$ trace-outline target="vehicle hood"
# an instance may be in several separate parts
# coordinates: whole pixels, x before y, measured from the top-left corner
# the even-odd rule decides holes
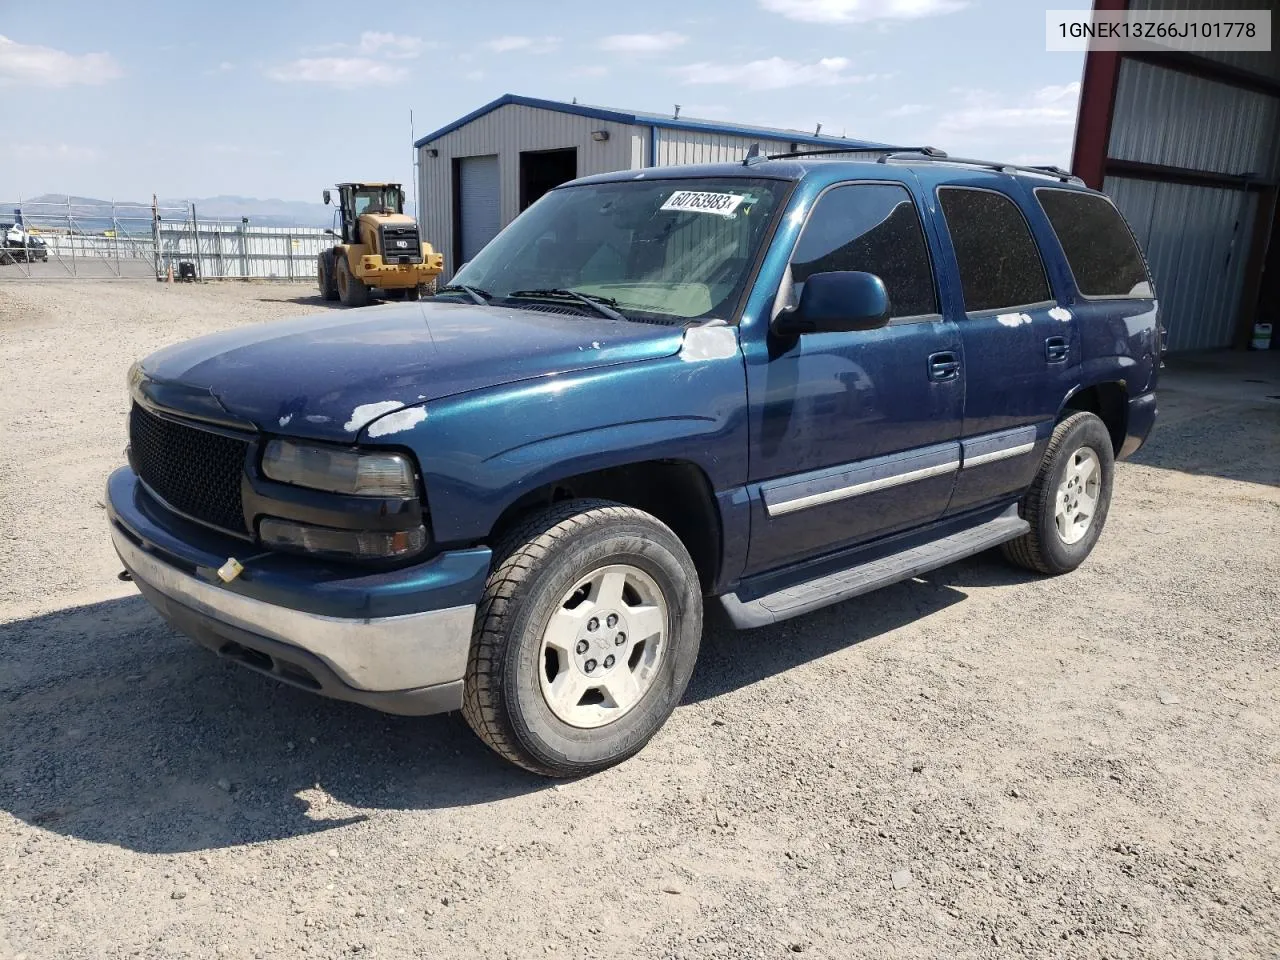
[[[230,422],[248,422],[263,431],[322,440],[353,442],[363,427],[389,412],[459,393],[532,378],[672,355],[681,348],[683,327],[618,321],[587,315],[564,315],[491,306],[431,302],[379,306],[238,328],[174,345],[149,356],[140,364],[145,390],[161,404],[207,418],[215,402]]]

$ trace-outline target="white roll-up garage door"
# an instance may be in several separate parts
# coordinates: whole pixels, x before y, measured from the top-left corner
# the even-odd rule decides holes
[[[462,262],[470,261],[500,230],[500,188],[498,155],[483,156],[460,158],[459,164],[460,240]]]

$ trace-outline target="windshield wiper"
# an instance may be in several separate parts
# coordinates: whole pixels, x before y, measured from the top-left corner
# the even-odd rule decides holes
[[[509,294],[506,299],[570,299],[589,306],[605,317],[619,321],[627,321],[626,317],[614,308],[617,302],[614,298],[585,294],[567,288],[555,288],[553,289],[539,289],[516,291]]]
[[[465,293],[476,305],[486,305],[488,301],[492,299],[492,294],[484,290],[467,285],[457,284],[449,284],[436,289],[436,295],[444,293],[458,292]]]

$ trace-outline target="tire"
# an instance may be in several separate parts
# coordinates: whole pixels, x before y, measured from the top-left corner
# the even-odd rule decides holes
[[[464,716],[477,735],[500,756],[530,771],[547,777],[576,777],[602,770],[637,754],[665,722],[684,694],[697,657],[702,630],[702,596],[697,572],[683,544],[666,525],[640,510],[601,500],[571,500],[533,516],[503,538],[495,550],[495,560],[476,619],[465,681]],[[585,690],[555,702],[554,683],[564,680],[569,691]],[[612,577],[622,577],[630,591],[608,589]],[[550,625],[553,618],[577,632],[565,634]],[[553,650],[552,636],[568,645]],[[627,697],[605,693],[626,688]],[[627,681],[619,688],[608,681]]]
[[[323,299],[327,301],[334,301],[338,299],[338,292],[335,281],[334,272],[334,259],[332,251],[324,251],[318,256],[317,267],[319,288]]]
[[[370,301],[370,289],[359,279],[352,275],[346,256],[335,257],[337,267],[336,274],[338,296],[343,305],[351,307],[359,307],[366,306]]]
[[[410,301],[419,301],[421,288],[416,286],[405,290],[403,299]]]
[[[1060,421],[1055,428],[1036,477],[1020,504],[1020,515],[1030,523],[1029,533],[1003,545],[1002,552],[1014,564],[1040,573],[1056,575],[1073,571],[1089,556],[1103,529],[1109,509],[1114,476],[1114,453],[1109,430],[1095,414],[1076,411]],[[1073,477],[1086,471],[1089,479],[1071,481]],[[1067,507],[1060,518],[1058,509],[1060,504]],[[1081,507],[1093,500],[1092,508]],[[1096,474],[1096,489],[1091,485]]]

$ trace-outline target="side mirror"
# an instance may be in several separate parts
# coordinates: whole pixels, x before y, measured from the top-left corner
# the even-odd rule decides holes
[[[325,188],[322,193],[323,203],[326,205],[330,204],[331,200],[331,195],[330,190]]]
[[[334,230],[330,228],[326,228],[324,231],[325,234],[337,237],[338,235]]]
[[[873,274],[856,271],[838,271],[812,274],[805,281],[798,306],[784,310],[775,317],[771,326],[772,331],[779,336],[793,337],[808,333],[823,332],[844,332],[876,329],[887,325],[890,309],[889,298],[882,279]]]

